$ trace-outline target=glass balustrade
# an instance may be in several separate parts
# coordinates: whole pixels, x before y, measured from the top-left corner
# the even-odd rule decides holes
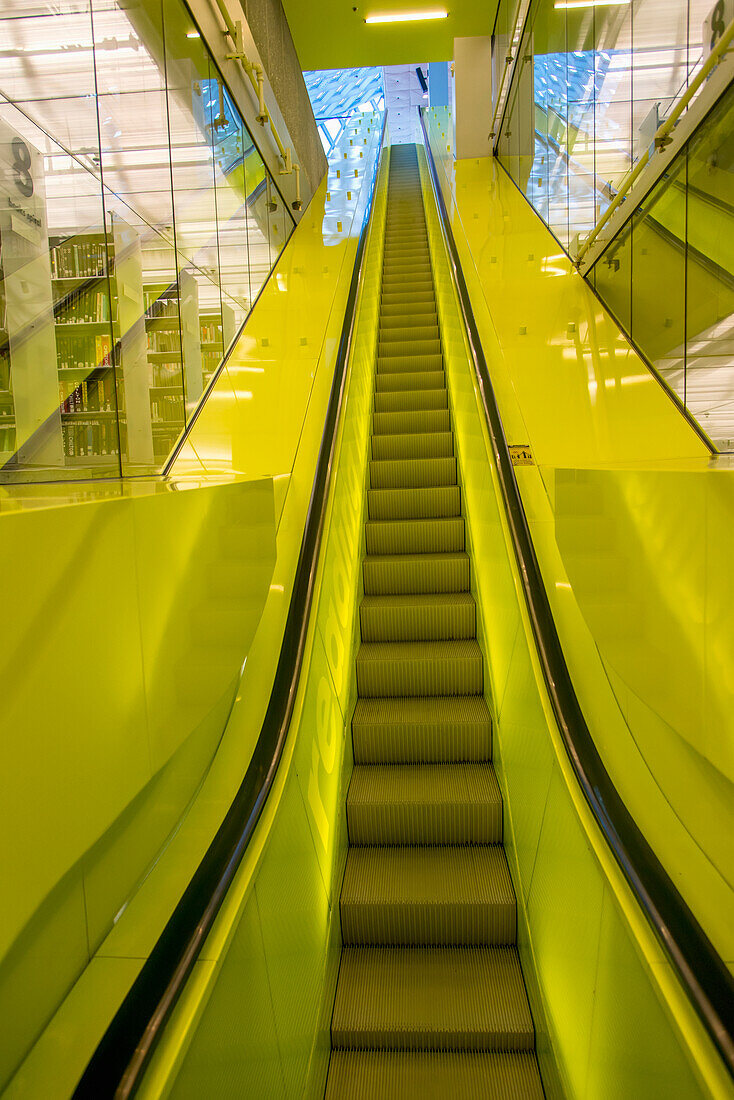
[[[531,0],[496,147],[501,163],[573,259],[641,156],[650,148],[656,130],[698,71],[713,44],[709,0],[690,0],[665,5],[656,0],[597,4],[580,0]],[[720,450],[734,450],[734,339],[731,332],[734,303],[734,187],[730,165],[734,96],[730,88],[588,272],[589,279],[623,328]],[[502,6],[495,29],[496,52],[503,52],[509,16]]]
[[[147,474],[162,468],[291,233],[294,222],[182,0],[124,3],[113,0],[61,0],[46,10],[23,0],[11,0],[0,16],[0,450],[0,482]]]

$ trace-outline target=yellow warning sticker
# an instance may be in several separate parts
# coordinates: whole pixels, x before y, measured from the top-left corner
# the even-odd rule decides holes
[[[513,466],[529,466],[535,464],[529,445],[509,445],[510,456]]]

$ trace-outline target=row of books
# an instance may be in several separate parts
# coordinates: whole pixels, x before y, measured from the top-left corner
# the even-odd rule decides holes
[[[73,242],[69,241],[52,248],[50,252],[51,270],[52,278],[56,279],[69,278],[85,278],[103,276],[106,272],[106,247],[104,241],[85,241]]]
[[[110,322],[110,314],[109,297],[105,290],[84,289],[79,291],[75,291],[58,311],[56,315],[56,324],[95,323]]]
[[[180,363],[156,363],[151,365],[151,383],[153,387],[162,387],[183,390],[182,368]]]
[[[110,412],[116,409],[114,386],[114,380],[112,372],[108,372],[103,376],[84,380],[78,383],[72,380],[59,379],[60,405],[62,413],[95,412]]]
[[[62,426],[64,454],[68,457],[101,456],[116,455],[120,453],[120,442],[118,436],[117,421],[112,419],[105,422],[90,419],[86,421],[65,422]]]
[[[144,308],[146,317],[156,318],[161,317],[167,317],[178,318],[178,299],[174,297],[163,297],[159,296],[159,291],[154,289],[144,289]]]
[[[148,350],[154,352],[167,352],[180,353],[181,349],[180,336],[179,331],[171,332],[164,332],[154,331],[147,334],[148,342]]]
[[[222,340],[222,328],[221,323],[211,322],[206,322],[202,321],[200,327],[202,343],[212,343],[216,342],[221,344]]]
[[[97,334],[82,333],[78,335],[63,334],[57,330],[56,335],[58,369],[85,369],[90,371],[96,367],[109,366],[111,362],[111,335],[107,333]]]
[[[202,366],[203,374],[207,377],[211,375],[217,367],[221,358],[221,353],[217,351],[207,350],[202,350]]]
[[[170,422],[174,421],[183,424],[184,413],[183,398],[182,393],[166,395],[154,398],[151,402],[151,413],[153,422]]]

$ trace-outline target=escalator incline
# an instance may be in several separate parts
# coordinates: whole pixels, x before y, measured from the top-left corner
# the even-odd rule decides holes
[[[483,656],[476,637],[476,607],[471,591],[471,561],[466,549],[462,504],[416,150],[409,145],[392,147],[391,156],[371,443],[360,645],[356,665],[358,700],[352,723],[354,769],[347,799],[349,847],[340,903],[343,948],[332,1021],[332,1048],[326,1092],[327,1099],[387,1096],[539,1098],[543,1096],[534,1048],[535,1036],[516,946],[516,902],[502,843],[502,800],[491,760],[491,723],[483,692]]]

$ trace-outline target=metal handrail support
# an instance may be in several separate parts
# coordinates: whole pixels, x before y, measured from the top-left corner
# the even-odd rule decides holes
[[[234,50],[226,55],[227,60],[239,62],[249,79],[258,100],[258,108],[257,121],[264,127],[267,122],[283,163],[280,175],[296,174],[296,197],[292,204],[293,209],[300,210],[302,206],[300,186],[300,164],[293,160],[292,148],[285,146],[273,121],[264,99],[264,85],[265,75],[262,65],[258,62],[252,62],[245,53],[241,19],[233,22],[224,0],[216,0],[217,6],[227,29],[223,33],[232,39]]]
[[[634,166],[605,212],[582,244],[574,261],[578,267],[592,263],[584,259],[602,230],[613,218],[652,159],[655,153],[655,171],[648,180],[639,201],[643,199],[678,150],[670,148],[673,140],[671,134],[679,120],[702,86],[724,59],[734,40],[734,20],[732,20],[700,69],[670,113],[658,128],[650,145]],[[723,83],[724,87],[717,87],[711,103],[706,105],[706,114],[734,77],[734,67]],[[614,237],[638,204],[634,204],[625,209],[625,216],[615,228]],[[610,242],[605,239],[603,248]],[[686,140],[691,134],[685,133]],[[599,257],[595,254],[594,261]]]
[[[505,65],[500,82],[489,134],[490,139],[498,138],[504,118],[505,110],[509,98],[509,94],[518,60],[520,42],[521,44],[525,24],[531,4],[531,0],[519,0],[515,12],[515,18],[505,60]],[[496,124],[501,113],[500,125]],[[494,150],[496,156],[496,142]]]

